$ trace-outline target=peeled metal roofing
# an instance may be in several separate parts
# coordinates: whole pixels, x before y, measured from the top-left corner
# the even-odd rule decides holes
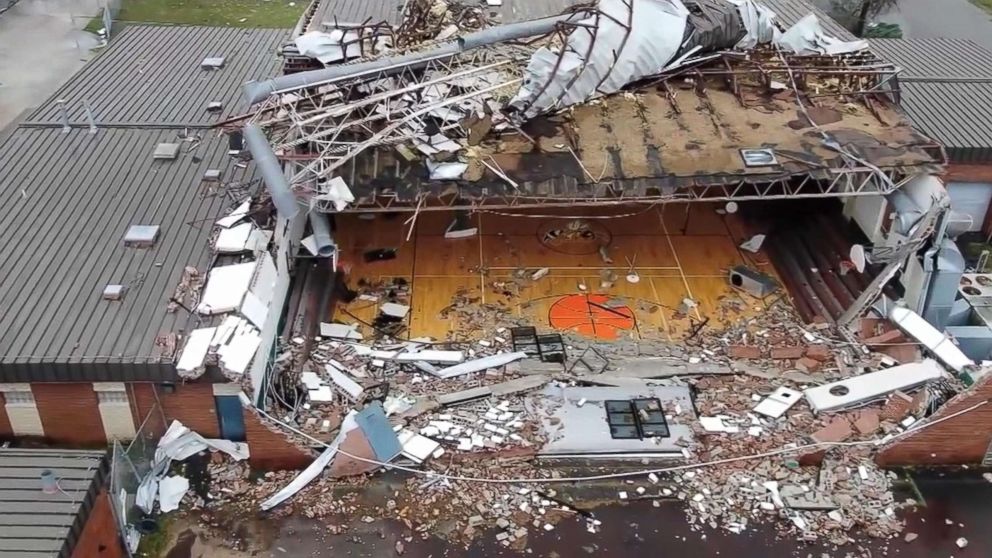
[[[201,143],[189,152],[190,143],[182,142],[177,160],[154,160],[152,154],[157,143],[177,140],[177,130],[148,130],[104,128],[93,134],[83,127],[64,134],[59,128],[21,127],[0,143],[0,230],[5,231],[0,253],[0,361],[0,382],[56,381],[163,381],[175,378],[173,359],[161,356],[155,341],[156,335],[193,329],[196,325],[183,309],[168,314],[166,307],[187,265],[205,272],[212,258],[209,242],[213,221],[238,202],[219,194],[209,195],[200,180],[207,169],[222,169],[224,181],[251,181],[253,168],[239,169],[227,154],[227,141],[203,130]],[[158,240],[152,248],[124,247],[123,238],[130,225],[160,225]],[[106,284],[123,284],[126,290],[121,301],[105,301],[101,295]]]
[[[105,452],[43,449],[0,449],[0,556],[17,556],[26,558],[67,557],[72,555],[73,549],[101,487],[103,477],[106,471]],[[41,473],[46,470],[51,471],[58,481],[59,490],[51,495],[42,491]]]
[[[69,121],[85,125],[84,101],[89,102],[98,126],[135,125],[209,126],[248,108],[241,94],[241,86],[249,80],[278,73],[281,62],[276,52],[289,35],[288,29],[249,29],[191,26],[126,25],[105,50],[88,63],[48,100],[28,116],[25,122],[60,124],[60,111],[55,100],[65,99]],[[225,57],[225,66],[218,70],[204,70],[199,66],[205,57]],[[212,100],[224,103],[224,109],[217,113],[207,112],[206,107]]]
[[[898,75],[901,82],[920,79],[925,80],[976,78],[992,79],[992,53],[975,42],[968,40],[941,38],[932,39],[869,39],[871,50],[884,60],[900,66],[903,71]]]

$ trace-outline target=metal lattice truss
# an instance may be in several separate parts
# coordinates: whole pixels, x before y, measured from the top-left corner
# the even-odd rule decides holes
[[[883,123],[875,105],[897,70],[865,49],[837,54],[791,54],[769,46],[742,52],[720,44],[700,45],[680,53],[685,22],[666,18],[666,30],[659,34],[637,22],[633,0],[603,0],[596,6],[583,6],[523,41],[518,34],[513,41],[471,39],[473,46],[459,50],[422,44],[423,50],[400,50],[373,68],[282,90],[275,86],[248,121],[265,131],[275,156],[287,164],[290,188],[323,211],[342,210],[334,182],[356,175],[357,156],[372,150],[373,170],[378,168],[378,149],[390,148],[408,163],[425,162],[428,180],[410,176],[410,187],[399,193],[387,189],[361,193],[349,210],[468,209],[495,204],[510,207],[646,202],[781,199],[888,194],[914,169],[883,170],[849,152],[821,130],[824,146],[837,151],[844,166],[812,165],[809,173],[729,176],[635,177],[634,182],[593,177],[580,188],[523,188],[491,158],[479,157],[472,149],[486,134],[511,132],[535,142],[518,127],[525,120],[620,90],[633,80],[665,92],[675,113],[681,112],[668,81],[678,79],[695,84],[695,94],[705,99],[707,87],[726,87],[746,109],[750,90],[792,90],[802,112],[829,97],[860,101]],[[468,161],[478,162],[499,179],[499,184],[461,181],[458,196],[448,196],[452,182],[461,180]],[[672,45],[663,44],[669,36],[679,39]],[[628,74],[616,75],[615,68],[627,68]],[[584,170],[580,155],[569,150]]]
[[[514,125],[500,113],[501,100],[511,95],[520,82],[519,64],[530,53],[525,48],[508,47],[502,48],[476,49],[454,57],[442,56],[428,60],[424,67],[392,67],[355,75],[299,90],[282,92],[272,96],[259,108],[252,121],[267,130],[274,153],[284,159],[302,159],[293,154],[306,153],[301,169],[295,172],[290,182],[294,187],[320,192],[318,185],[332,177],[338,169],[370,147],[409,143],[425,157],[460,151],[469,132],[462,122],[471,115],[488,114],[493,118],[493,129],[499,131]]]
[[[817,178],[810,174],[756,183],[727,179],[720,183],[690,185],[670,194],[635,193],[621,185],[605,188],[599,196],[582,196],[521,194],[518,190],[499,192],[482,189],[474,196],[468,193],[457,196],[438,196],[428,192],[421,192],[413,199],[404,199],[395,194],[383,193],[341,211],[345,213],[388,212],[409,212],[494,209],[525,209],[559,207],[706,202],[806,199],[887,195],[905,185],[915,174],[902,173],[896,170],[879,170],[867,167],[852,167],[844,169],[830,169],[827,176]],[[322,210],[331,211],[330,204],[317,204]]]

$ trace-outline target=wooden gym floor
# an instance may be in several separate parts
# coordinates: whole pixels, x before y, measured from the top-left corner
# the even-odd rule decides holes
[[[487,303],[504,304],[512,314],[526,319],[541,332],[553,329],[549,321],[552,305],[569,295],[582,294],[580,284],[587,286],[586,294],[608,294],[610,306],[625,305],[634,318],[634,328],[611,331],[612,325],[600,326],[598,337],[680,341],[698,324],[708,318],[707,328],[718,328],[760,312],[783,291],[762,301],[728,287],[727,269],[741,263],[777,277],[766,254],[742,252],[738,243],[763,230],[761,224],[746,222],[737,215],[717,214],[722,205],[694,203],[645,207],[551,208],[522,215],[524,210],[473,214],[472,222],[480,234],[466,239],[447,239],[442,236],[454,217],[451,212],[422,212],[411,234],[406,221],[412,214],[376,215],[374,220],[364,220],[353,214],[338,215],[336,237],[351,288],[362,278],[373,280],[401,277],[411,282],[409,337],[460,338],[457,324],[439,317],[441,310],[450,305],[457,291],[465,291]],[[616,216],[606,219],[584,219],[600,235],[590,243],[547,245],[547,230],[561,230],[569,221],[583,217]],[[551,270],[546,277],[529,283],[514,296],[506,296],[492,285],[506,281],[522,267],[532,272],[545,266]],[[370,323],[377,314],[377,303],[357,300],[342,307],[360,319]],[[397,248],[396,259],[365,263],[363,253],[380,248]],[[594,245],[606,237],[613,264],[606,264]],[[685,297],[699,303],[687,316],[676,312]],[[610,288],[602,288],[602,273],[609,268],[618,277]],[[628,257],[641,279],[634,284],[624,279],[629,270]],[[349,324],[357,321],[339,308],[333,318]],[[589,333],[590,327],[577,327],[575,319],[565,319],[568,328]]]

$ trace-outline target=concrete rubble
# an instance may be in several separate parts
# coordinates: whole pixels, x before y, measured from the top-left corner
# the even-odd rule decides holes
[[[357,322],[323,330],[341,337],[297,339],[284,347],[276,362],[298,364],[296,399],[290,406],[284,390],[279,419],[303,435],[269,424],[306,448],[333,439],[345,413],[379,400],[404,451],[388,465],[352,476],[334,476],[334,465],[271,514],[302,513],[309,517],[396,518],[422,537],[432,533],[463,542],[493,527],[501,545],[523,549],[530,530],[551,530],[558,521],[577,517],[592,533],[599,529],[591,497],[560,478],[614,471],[610,466],[545,461],[538,456],[549,440],[541,427],[543,386],[615,386],[687,386],[695,396],[687,405],[663,405],[669,427],[685,423],[692,435],[676,442],[681,452],[662,461],[643,461],[644,474],[592,483],[614,485],[613,501],[680,501],[694,529],[745,533],[763,523],[774,523],[783,536],[842,545],[855,541],[856,532],[875,537],[899,537],[903,526],[892,490],[895,475],[878,469],[871,458],[879,440],[900,434],[905,416],[923,417],[925,405],[899,407],[899,412],[886,413],[893,400],[912,403],[926,388],[909,395],[899,392],[851,411],[816,415],[802,398],[790,402],[777,419],[754,411],[769,395],[795,392],[848,375],[880,369],[883,357],[836,340],[828,327],[802,327],[784,304],[775,304],[757,318],[735,323],[723,331],[702,329],[690,343],[640,342],[597,342],[567,333],[563,335],[568,357],[564,363],[542,363],[533,357],[450,379],[437,376],[440,364],[404,358],[382,358],[385,353],[441,355],[460,350],[466,360],[513,353],[509,329],[523,324],[495,305],[484,305],[456,296],[447,312],[458,312],[477,341],[450,343],[387,336],[374,331],[359,341],[350,332],[370,329]],[[212,497],[204,506],[234,505],[248,511],[296,476],[293,472],[272,472],[252,483],[243,463],[212,463]],[[370,506],[354,494],[385,482],[391,489],[385,506]],[[328,369],[344,375],[363,389],[360,398],[332,381]],[[576,364],[592,350],[606,364],[598,372]],[[470,478],[504,479],[506,484],[476,483]],[[840,441],[865,443],[848,448],[829,445]],[[736,303],[731,299],[720,310],[733,314]],[[312,398],[314,380],[327,389]],[[593,402],[584,400],[577,406],[587,410]],[[706,429],[717,418],[722,428]],[[368,286],[358,296],[373,297]],[[804,358],[817,363],[800,368]],[[288,364],[282,374],[292,378]]]

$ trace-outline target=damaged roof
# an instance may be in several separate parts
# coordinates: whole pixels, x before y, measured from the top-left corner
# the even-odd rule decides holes
[[[91,60],[51,97],[25,119],[25,123],[62,125],[58,100],[64,100],[68,120],[74,124],[87,125],[84,103],[89,103],[98,126],[132,125],[210,126],[246,109],[247,105],[240,93],[240,86],[251,78],[276,73],[282,64],[276,52],[290,33],[285,29],[246,29],[194,26],[127,25],[110,43],[108,47]],[[216,70],[202,69],[201,64],[207,57],[224,57],[224,67]],[[224,104],[222,110],[213,113],[207,110],[208,103],[216,101]]]
[[[259,105],[249,124],[267,127],[273,152],[297,163],[290,181],[299,192],[316,194],[319,207],[338,194],[326,191],[331,177],[343,177],[358,199],[356,207],[386,199],[409,202],[422,192],[477,200],[497,196],[615,201],[795,196],[792,179],[827,183],[814,196],[891,192],[902,175],[939,170],[943,160],[936,142],[917,132],[883,92],[868,92],[893,77],[896,68],[868,52],[866,41],[835,38],[809,5],[704,0],[627,3],[619,0],[601,0],[566,16],[466,31],[456,40],[429,42],[421,49],[302,72],[248,84],[244,92]],[[693,189],[773,183],[778,190],[701,196]],[[771,162],[745,161],[745,153],[763,149]],[[894,176],[879,178],[878,168]],[[776,20],[775,9],[787,16]]]
[[[919,129],[944,145],[950,161],[955,163],[992,164],[992,97],[992,53],[973,41],[941,38],[931,39],[874,39],[870,41],[871,49],[884,59],[900,66],[902,71],[897,78],[901,106]]]
[[[187,265],[205,272],[213,257],[209,243],[214,221],[235,203],[221,194],[210,194],[201,180],[207,169],[222,169],[225,182],[249,182],[254,168],[240,169],[228,154],[225,139],[204,136],[198,146],[179,140],[177,130],[101,129],[94,134],[85,129],[35,128],[19,127],[0,143],[0,229],[8,233],[0,248],[0,261],[4,262],[0,302],[5,310],[0,317],[0,382],[57,381],[164,381],[176,378],[172,355],[155,343],[157,335],[191,331],[197,324],[182,308],[170,314],[166,309]],[[125,247],[123,238],[133,224],[159,226],[157,239],[151,247]],[[154,160],[153,153],[162,142],[176,142],[181,146],[176,160]],[[124,285],[122,300],[105,300],[102,295],[106,285]]]

